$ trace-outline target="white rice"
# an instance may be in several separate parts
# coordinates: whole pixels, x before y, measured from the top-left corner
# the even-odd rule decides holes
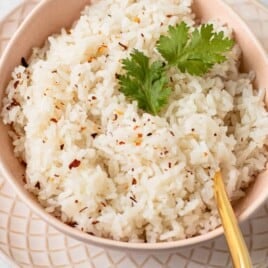
[[[124,241],[143,242],[157,242],[184,239],[213,230],[220,224],[213,194],[213,176],[217,170],[221,169],[230,199],[235,200],[242,197],[246,188],[265,167],[267,156],[268,115],[264,103],[265,89],[254,90],[252,83],[254,74],[243,74],[238,71],[240,51],[237,45],[228,55],[228,61],[215,67],[205,76],[197,77],[171,70],[170,75],[173,86],[173,92],[168,104],[159,117],[139,111],[136,102],[129,101],[118,89],[117,73],[121,73],[121,62],[135,47],[154,59],[160,58],[154,47],[160,35],[166,33],[168,26],[184,21],[192,27],[195,23],[191,8],[191,0],[145,0],[141,1],[121,0],[95,0],[83,12],[81,17],[70,31],[62,30],[61,34],[49,37],[45,47],[34,49],[27,68],[20,66],[15,69],[6,91],[2,116],[5,124],[12,124],[11,135],[16,156],[27,164],[26,173],[26,188],[35,194],[45,209],[66,223],[93,235]],[[226,35],[231,35],[231,30],[214,22],[216,29],[224,31]]]

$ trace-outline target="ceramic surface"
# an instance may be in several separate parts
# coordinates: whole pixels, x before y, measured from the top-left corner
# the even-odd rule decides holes
[[[16,195],[8,183],[0,176],[0,248],[9,256],[18,263],[20,267],[194,267],[226,267],[230,266],[230,259],[223,237],[194,248],[181,250],[174,254],[164,253],[163,254],[125,253],[102,249],[97,247],[87,245],[70,238],[57,231],[48,225],[31,211]],[[243,231],[249,246],[254,263],[259,267],[267,267],[268,259],[268,230],[267,226],[268,216],[268,203],[266,203],[252,218],[243,224]],[[10,15],[0,26],[0,37],[1,51],[13,32],[21,22],[23,18],[37,1],[27,1],[24,5],[20,6],[18,10]],[[247,16],[247,20],[252,27],[259,25],[266,27],[268,15],[248,1],[235,1],[240,3],[233,4],[233,8],[238,8],[240,13]],[[247,12],[243,13],[242,10],[250,10],[251,18]],[[264,30],[260,36],[265,37]]]
[[[258,4],[260,4],[267,8],[268,6],[268,0],[254,0],[260,3]]]

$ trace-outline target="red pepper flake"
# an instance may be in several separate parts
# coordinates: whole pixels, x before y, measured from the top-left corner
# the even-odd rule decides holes
[[[211,212],[211,209],[207,207],[205,208],[205,212],[209,212],[207,213]]]
[[[140,18],[136,16],[136,17],[133,18],[133,21],[137,23],[140,23],[141,22]]]
[[[19,83],[18,79],[14,84],[15,85],[13,85],[15,89],[16,89],[19,84]]]
[[[136,185],[137,183],[137,181],[134,177],[132,180],[132,185]]]
[[[94,236],[96,235],[92,232],[85,232],[90,235]]]
[[[27,163],[25,161],[21,160],[21,164],[26,168],[27,167]]]
[[[53,118],[51,118],[50,121],[56,123],[58,122],[57,119]]]
[[[253,178],[257,178],[258,174],[255,173],[253,174],[252,175]]]
[[[11,105],[14,106],[20,106],[19,102],[17,100],[13,98],[12,101]]]
[[[12,108],[16,106],[20,106],[20,105],[17,100],[13,98],[11,103],[6,107],[6,111],[7,109],[8,111]]]
[[[64,148],[64,144],[61,144],[60,146],[60,150],[63,150]]]
[[[138,135],[138,138],[142,138],[143,136],[143,134],[142,133],[138,133],[137,137]]]
[[[118,115],[116,114],[114,114],[114,116],[113,120],[116,121],[118,119]]]
[[[94,140],[98,134],[99,133],[92,133],[91,136]]]
[[[163,152],[165,153],[163,154],[168,154],[170,152],[167,150]]]
[[[124,145],[126,143],[124,141],[120,141],[119,144],[120,145]]]
[[[141,145],[141,141],[139,141],[135,142],[136,147],[137,146],[140,146]]]
[[[23,56],[21,59],[21,65],[26,68],[29,66],[25,58]]]
[[[92,96],[92,100],[96,100],[98,98],[96,96]]]
[[[88,63],[90,63],[97,58],[95,57],[89,57],[87,60]]]
[[[100,46],[97,51],[98,56],[100,56],[106,53],[108,46],[104,44]]]
[[[87,209],[89,207],[85,207],[83,208],[78,212],[81,213]]]
[[[131,196],[129,197],[133,202],[137,203],[137,200],[133,197]]]
[[[75,200],[76,205],[78,202],[78,200]]]
[[[40,190],[41,189],[40,182],[38,180],[35,185],[35,189],[36,188]]]
[[[129,49],[127,48],[129,47],[123,44],[124,43],[119,42],[118,44],[125,50]]]
[[[172,166],[171,162],[169,162],[168,165],[169,168],[173,167]]]
[[[78,225],[78,223],[74,221],[68,221],[65,223],[71,227],[74,227]]]
[[[166,15],[167,18],[170,18],[174,15],[169,14]]]
[[[69,169],[76,168],[80,166],[81,163],[82,162],[76,159],[74,159],[69,165]]]
[[[101,202],[101,204],[104,208],[105,207],[107,206],[105,202]]]
[[[169,131],[172,136],[176,136],[175,135],[173,131]]]
[[[99,223],[99,221],[97,220],[93,221],[92,222],[93,226],[94,225]]]

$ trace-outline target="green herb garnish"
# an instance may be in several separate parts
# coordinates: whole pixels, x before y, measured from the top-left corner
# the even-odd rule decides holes
[[[119,76],[120,91],[124,93],[126,96],[138,101],[138,106],[145,111],[154,115],[158,114],[160,110],[167,102],[169,96],[172,90],[168,86],[168,79],[165,67],[165,64],[161,61],[156,61],[150,64],[148,57],[141,52],[135,49],[131,54],[129,58],[123,60],[123,68],[127,73]]]
[[[224,32],[215,33],[213,30],[213,25],[208,24],[195,29],[191,35],[189,27],[183,22],[175,26],[169,26],[168,34],[165,36],[161,36],[157,43],[157,49],[164,59],[166,60],[167,64],[162,61],[157,61],[150,63],[150,59],[143,53],[135,49],[130,55],[130,58],[122,59],[124,74],[118,76],[120,89],[126,96],[138,102],[138,107],[149,113],[156,115],[160,112],[161,108],[166,104],[171,93],[171,89],[168,84],[169,79],[167,73],[168,68],[175,66],[182,72],[187,72],[192,75],[204,75],[214,64],[226,61],[225,53],[232,49],[235,41],[224,37]]]
[[[189,32],[189,27],[184,22],[174,27],[169,25],[168,36],[161,36],[157,44],[157,49],[170,66],[175,66],[182,72],[187,72],[192,75],[203,75],[215,64],[224,62],[226,59],[224,53],[230,51],[234,45],[234,41],[225,37],[223,32],[215,33],[211,24],[206,25],[202,25],[200,29],[195,29],[191,35]]]

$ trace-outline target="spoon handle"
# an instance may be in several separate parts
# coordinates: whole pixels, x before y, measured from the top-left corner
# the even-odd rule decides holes
[[[227,242],[232,259],[234,268],[251,268],[252,266],[249,253],[242,234],[238,224],[231,205],[226,192],[222,178],[221,173],[217,172],[214,177],[214,189],[216,201],[219,213],[224,230],[225,237]]]

